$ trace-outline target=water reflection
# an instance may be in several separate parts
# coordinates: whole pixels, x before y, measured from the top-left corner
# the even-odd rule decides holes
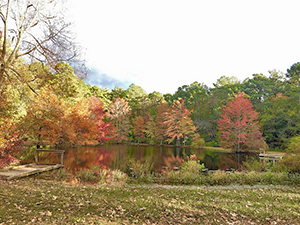
[[[183,159],[192,154],[196,154],[201,163],[204,163],[205,167],[212,170],[223,169],[238,169],[246,158],[247,154],[224,153],[216,152],[210,149],[205,149],[201,150],[199,149],[162,147],[148,146],[115,145],[109,145],[105,146],[87,147],[67,148],[64,157],[64,165],[73,171],[83,168],[89,168],[93,165],[98,165],[103,168],[118,169],[125,171],[126,169],[126,158],[133,158],[142,162],[146,161],[153,164],[153,169],[156,171],[162,171],[162,169],[167,167],[170,169],[181,166],[183,163]],[[56,155],[45,155],[43,160],[50,161],[56,161],[50,158]]]

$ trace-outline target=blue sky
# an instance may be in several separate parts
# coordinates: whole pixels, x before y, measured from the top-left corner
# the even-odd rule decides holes
[[[126,89],[132,83],[140,86],[148,93],[155,91],[163,93],[174,93],[178,87],[195,81],[211,86],[222,76],[236,76],[241,81],[255,73],[262,73],[268,76],[268,71],[275,69],[285,72],[293,64],[300,61],[300,34],[298,30],[300,19],[299,9],[300,1],[292,0],[283,1],[269,0],[253,0],[249,1],[231,0],[202,0],[153,0],[149,1],[137,0],[116,1],[90,0],[81,1],[77,0],[71,0],[70,12],[74,21],[78,40],[86,50],[86,57],[87,63],[91,70],[89,83],[111,89],[117,86]]]

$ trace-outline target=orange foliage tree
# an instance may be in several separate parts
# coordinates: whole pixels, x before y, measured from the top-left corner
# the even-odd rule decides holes
[[[113,136],[113,139],[118,142],[121,142],[128,139],[129,127],[129,119],[128,119],[130,108],[127,102],[122,98],[118,97],[119,98],[115,98],[113,102],[109,105],[107,115],[106,113],[107,118],[111,120],[114,126],[110,128],[110,131]]]
[[[138,139],[138,145],[141,137],[141,139],[145,138],[145,132],[144,134],[145,128],[145,124],[144,119],[140,116],[139,115],[133,123],[134,126],[133,127],[135,134]]]
[[[6,118],[6,119],[0,121],[0,168],[2,168],[11,164],[12,163],[16,163],[20,161],[18,159],[14,157],[15,154],[21,151],[21,148],[24,143],[26,139],[22,137],[22,130],[19,130],[15,120]]]
[[[68,126],[64,131],[63,139],[72,144],[75,145],[94,144],[96,139],[97,139],[97,134],[96,117],[91,116],[89,108],[89,100],[91,99],[82,99],[78,101],[77,101],[66,116],[65,119],[66,123],[64,124]]]
[[[196,128],[193,124],[193,122],[191,118],[190,117],[191,111],[187,109],[184,103],[183,99],[179,99],[175,101],[174,100],[173,104],[165,114],[166,115],[166,119],[165,123],[167,126],[166,134],[165,135],[169,137],[168,142],[171,143],[175,138],[176,140],[176,146],[180,146],[180,139],[184,138],[183,142],[185,143],[187,139],[187,137],[191,137],[195,134]]]
[[[102,103],[95,97],[79,100],[68,107],[66,103],[55,95],[50,88],[43,88],[35,98],[35,101],[31,103],[27,110],[27,114],[24,119],[24,128],[27,127],[27,134],[38,141],[38,145],[45,142],[51,145],[68,144],[75,145],[94,144],[97,140],[101,141],[108,140],[105,136],[109,125],[104,122],[104,111],[102,107]]]
[[[262,134],[259,129],[257,118],[258,118],[257,114],[254,110],[252,105],[249,99],[245,97],[245,93],[242,92],[237,95],[232,101],[228,102],[227,106],[224,106],[222,110],[221,117],[218,121],[219,129],[221,132],[221,146],[225,147],[234,148],[239,152],[242,144],[248,147],[252,147],[256,148],[264,146],[264,141],[262,137]]]
[[[167,121],[166,113],[167,113],[169,109],[168,105],[166,101],[161,101],[159,105],[157,107],[156,119],[155,131],[155,138],[160,142],[161,146],[164,140],[165,135],[167,128],[166,119]]]
[[[26,134],[30,136],[38,142],[38,145],[42,144],[45,141],[52,145],[59,143],[62,136],[63,127],[64,123],[66,107],[64,106],[64,102],[57,97],[48,86],[45,88],[41,89],[39,95],[36,95],[35,98],[27,108],[27,115],[23,118],[24,123],[23,126],[26,130]]]

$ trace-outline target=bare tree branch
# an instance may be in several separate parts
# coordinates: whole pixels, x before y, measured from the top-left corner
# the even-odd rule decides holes
[[[0,40],[2,39],[2,45],[0,41],[0,88],[2,86],[10,70],[14,69],[14,63],[21,57],[28,61],[39,61],[48,64],[53,69],[58,62],[66,62],[71,64],[75,62],[79,65],[84,65],[84,62],[80,58],[80,49],[75,40],[71,30],[71,24],[64,18],[62,7],[63,7],[62,0],[39,0],[33,1],[13,0],[1,0],[0,7]]]

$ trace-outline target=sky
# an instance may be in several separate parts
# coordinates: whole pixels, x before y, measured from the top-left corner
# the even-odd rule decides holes
[[[90,84],[113,89],[117,86],[126,89],[133,83],[142,87],[148,94],[157,91],[163,94],[169,93],[174,94],[179,87],[196,82],[203,83],[210,87],[222,76],[234,76],[242,81],[256,73],[261,73],[268,76],[268,71],[274,69],[284,72],[294,64],[300,61],[300,33],[299,29],[300,19],[300,1],[296,0],[225,0],[153,0],[149,1],[139,0],[105,0],[72,0],[69,9],[70,14],[74,22],[77,39],[85,50],[85,58],[90,71],[90,77],[86,82]]]

